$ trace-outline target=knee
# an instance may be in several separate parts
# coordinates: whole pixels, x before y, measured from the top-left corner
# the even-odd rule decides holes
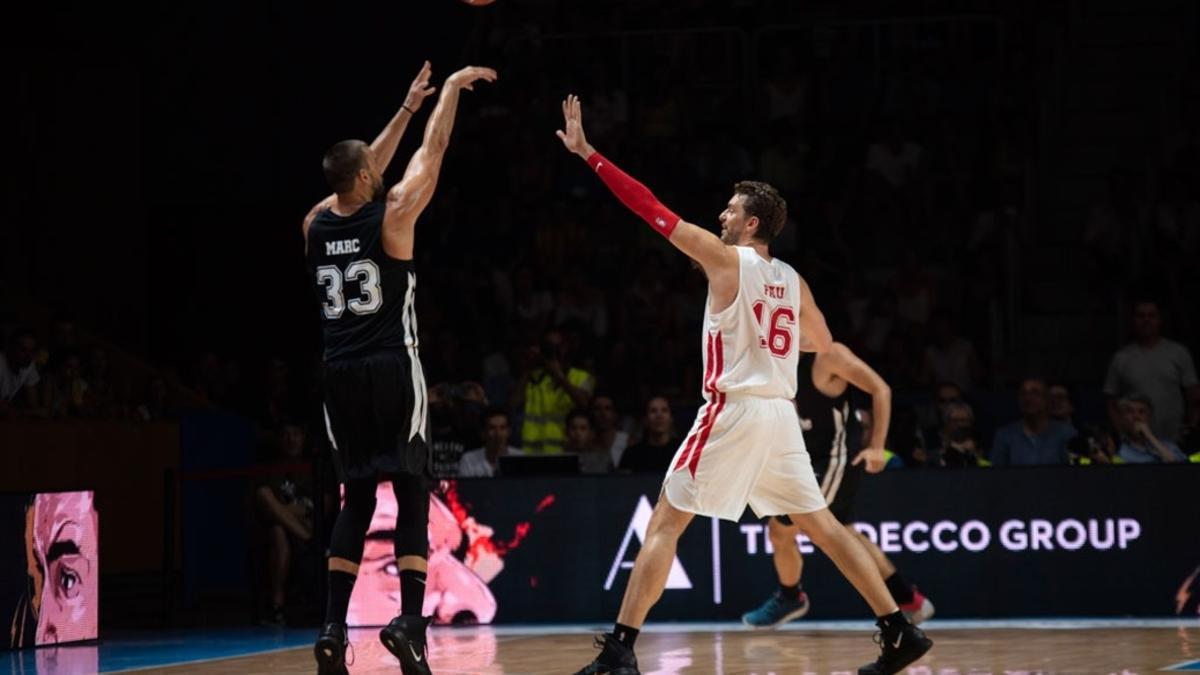
[[[832,543],[841,536],[848,536],[841,524],[836,521],[828,511],[821,511],[814,514],[807,514],[800,527],[817,548],[824,548]]]

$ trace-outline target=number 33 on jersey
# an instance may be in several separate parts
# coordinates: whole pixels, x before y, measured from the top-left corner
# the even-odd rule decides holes
[[[385,206],[381,203],[372,201],[350,216],[340,216],[330,211],[324,211],[315,217],[308,230],[307,257],[313,287],[320,309],[326,348],[325,360],[386,350],[409,351],[415,359],[417,344],[417,329],[415,303],[416,276],[414,262],[394,259],[387,255],[382,246],[382,222]]]
[[[705,373],[703,387],[706,400],[717,393],[791,399],[795,397],[800,340],[798,319],[800,308],[801,288],[799,275],[790,265],[777,258],[767,261],[749,247],[737,247],[739,258],[739,290],[733,304],[719,312],[711,313],[710,296],[704,321],[703,341]]]

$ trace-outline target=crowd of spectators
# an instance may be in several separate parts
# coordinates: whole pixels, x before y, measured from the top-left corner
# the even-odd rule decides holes
[[[470,50],[473,61],[506,65],[505,83],[460,117],[438,193],[423,220],[418,248],[420,347],[430,387],[431,442],[437,475],[496,475],[506,455],[577,452],[583,472],[661,471],[699,404],[701,352],[697,332],[705,300],[703,275],[639,224],[553,138],[559,96],[571,90],[582,95],[592,140],[687,219],[711,224],[735,181],[752,175],[777,185],[788,200],[790,222],[773,250],[804,273],[838,337],[882,374],[897,394],[890,446],[901,466],[918,467],[1177,459],[1195,452],[1198,401],[1194,368],[1185,345],[1161,338],[1161,311],[1166,308],[1190,332],[1180,301],[1197,285],[1181,263],[1154,267],[1165,304],[1138,304],[1134,343],[1118,352],[1104,382],[1017,381],[1004,328],[1020,308],[1007,304],[1013,250],[1035,242],[1023,241],[1036,109],[1025,24],[973,17],[891,22],[813,21],[790,3],[775,3],[772,26],[717,3],[683,2],[689,30],[645,34],[604,31],[677,24],[638,2],[616,2],[599,9],[550,14],[528,3],[500,3],[482,17]],[[209,404],[254,418],[266,445],[279,450],[286,423],[304,428],[311,455],[323,442],[318,355],[200,353],[178,371],[134,388],[108,366],[105,349],[71,343],[69,321],[60,321],[43,342],[27,331],[9,330],[0,369],[0,414],[52,418],[164,419],[174,417],[173,382],[180,379]],[[1144,214],[1153,221],[1154,254],[1167,263],[1195,249],[1200,187],[1196,139],[1188,137],[1164,164],[1161,196],[1141,199],[1119,172],[1090,218],[1084,244],[1102,270],[1113,270],[1133,231],[1122,223]],[[1096,292],[1126,293],[1139,277],[1132,268],[1095,287]],[[595,57],[580,71],[573,32],[585,29]],[[1109,403],[1106,414],[1074,398],[1101,385]],[[1015,406],[993,392],[1019,387]],[[505,171],[490,168],[503,155]]]

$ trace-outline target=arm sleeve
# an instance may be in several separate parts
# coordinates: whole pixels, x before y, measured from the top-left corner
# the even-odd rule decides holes
[[[647,187],[627,174],[597,151],[587,158],[587,162],[614,195],[628,208],[644,220],[657,232],[668,239],[680,220],[679,216],[662,204]]]

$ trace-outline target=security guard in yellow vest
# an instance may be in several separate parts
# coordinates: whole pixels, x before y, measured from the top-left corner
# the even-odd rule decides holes
[[[527,454],[557,454],[562,452],[565,435],[565,417],[572,408],[587,408],[596,385],[594,377],[584,369],[568,366],[562,333],[553,329],[546,333],[540,346],[531,348],[529,356],[532,368],[526,370],[516,383],[513,393],[513,410],[523,410],[522,447]]]

